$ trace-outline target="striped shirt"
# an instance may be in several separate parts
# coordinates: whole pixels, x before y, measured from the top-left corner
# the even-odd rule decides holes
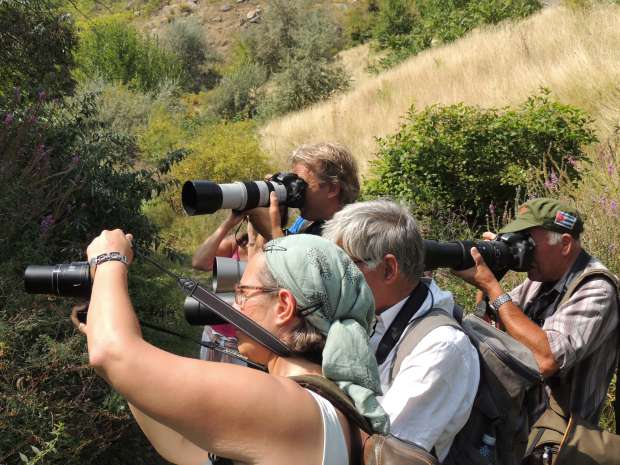
[[[510,292],[513,301],[535,322],[545,331],[559,371],[546,381],[552,392],[557,392],[557,386],[570,386],[570,412],[575,413],[594,424],[598,424],[608,387],[617,365],[620,338],[618,298],[615,286],[606,278],[593,276],[580,285],[567,302],[559,304],[570,282],[581,272],[573,267],[557,283],[544,283],[527,280]],[[585,259],[587,264],[585,270],[605,268],[599,261],[582,252],[581,260]]]

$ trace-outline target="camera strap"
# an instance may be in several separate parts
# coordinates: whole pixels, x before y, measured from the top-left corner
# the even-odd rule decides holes
[[[192,297],[207,308],[242,331],[257,342],[278,355],[286,357],[291,355],[290,349],[281,341],[268,331],[224,301],[212,292],[196,281],[190,278],[182,277],[170,271],[144,254],[137,250],[134,245],[134,253],[155,266],[163,272],[174,278],[183,291],[186,295]]]
[[[428,296],[429,290],[427,285],[421,280],[408,299],[382,338],[378,346],[376,353],[376,357],[378,365],[384,363],[389,353],[396,344],[407,327],[411,318],[419,309]]]

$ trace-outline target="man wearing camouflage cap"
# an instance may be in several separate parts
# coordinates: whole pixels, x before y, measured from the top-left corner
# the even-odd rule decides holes
[[[536,198],[520,206],[516,218],[499,232],[527,232],[535,244],[533,262],[524,283],[507,293],[487,266],[476,248],[471,249],[476,266],[457,274],[484,292],[488,298],[490,308],[508,333],[532,350],[550,393],[566,413],[577,414],[594,424],[598,423],[607,392],[618,358],[619,326],[617,280],[597,259],[591,256],[581,247],[580,236],[583,230],[583,221],[576,209],[559,200],[548,198]],[[494,234],[485,233],[485,239],[494,239]]]

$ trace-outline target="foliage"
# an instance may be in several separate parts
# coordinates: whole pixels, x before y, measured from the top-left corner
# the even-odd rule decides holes
[[[326,60],[315,59],[309,55],[297,60],[293,59],[285,65],[282,71],[273,76],[274,91],[267,95],[260,104],[258,111],[261,116],[267,118],[306,107],[334,94],[339,91],[347,89],[349,85],[349,79],[342,67],[330,65]]]
[[[258,103],[262,93],[260,89],[267,80],[267,74],[264,68],[256,63],[250,62],[243,62],[223,76],[219,86],[215,89],[211,98],[212,111],[217,115],[227,120],[240,119],[248,119],[256,116]]]
[[[307,1],[291,2],[284,0],[269,0],[262,22],[246,34],[242,41],[245,58],[222,78],[222,83],[214,98],[214,112],[227,119],[234,119],[254,117],[259,107],[263,117],[267,117],[284,112],[298,109],[329,96],[334,92],[344,88],[349,84],[342,68],[335,64],[335,56],[344,43],[340,29],[325,11]],[[273,78],[267,86],[261,87],[269,78]]]
[[[588,117],[579,109],[551,101],[546,92],[532,97],[515,109],[482,109],[459,104],[448,106],[434,105],[418,113],[413,107],[397,134],[379,140],[378,160],[373,164],[373,177],[365,186],[366,196],[392,196],[414,203],[419,214],[431,214],[440,209],[463,209],[470,224],[476,226],[484,225],[489,206],[493,205],[498,215],[514,201],[520,186],[533,183],[543,163],[548,169],[544,176],[552,176],[554,166],[563,167],[569,179],[575,180],[580,177],[574,165],[585,157],[584,147],[596,140]]]
[[[0,1],[0,63],[0,97],[12,95],[14,88],[19,87],[25,91],[25,96],[32,96],[44,90],[52,98],[72,91],[74,84],[70,71],[73,65],[72,50],[76,43],[76,38],[72,18],[58,8],[61,0],[24,0],[20,1]]]
[[[162,45],[171,53],[177,56],[181,67],[183,87],[187,90],[197,91],[203,88],[213,88],[220,76],[212,67],[219,62],[218,56],[210,49],[201,25],[196,17],[188,18],[177,18],[167,25],[162,34]]]
[[[349,6],[343,19],[344,34],[347,38],[351,47],[366,42],[372,38],[373,27],[377,20],[377,14],[379,10],[378,0],[360,0]]]
[[[392,0],[383,0],[380,6],[379,16],[373,32],[373,38],[379,49],[389,49],[390,54],[380,62],[381,67],[389,67],[401,61],[408,56],[418,53],[436,43],[444,43],[454,41],[476,27],[486,24],[495,24],[509,18],[523,18],[542,8],[542,3],[538,0]]]
[[[137,30],[120,17],[113,16],[93,20],[86,31],[82,35],[79,48],[76,54],[76,59],[79,66],[79,74],[84,78],[102,77],[106,82],[112,82],[126,84],[131,88],[147,92],[156,91],[163,85],[169,82],[183,83],[184,70],[179,56],[165,49],[155,40],[141,36]]]
[[[22,272],[27,264],[45,264],[71,261],[82,258],[85,245],[104,228],[122,227],[135,233],[137,243],[145,246],[157,242],[156,228],[141,212],[142,202],[166,187],[159,179],[164,171],[139,169],[132,165],[138,147],[130,136],[113,130],[98,118],[95,106],[96,97],[86,95],[79,98],[50,102],[41,99],[33,103],[17,98],[2,102],[0,109],[0,154],[4,162],[0,174],[0,214],[3,226],[0,248],[3,264],[0,274],[0,387],[3,418],[0,422],[0,462],[19,463],[20,453],[33,463],[43,460],[49,464],[120,463],[124,448],[139,450],[144,463],[157,463],[154,454],[132,422],[124,404],[86,365],[83,338],[76,336],[67,315],[68,303],[23,295]],[[168,291],[152,283],[142,283],[148,298],[139,296],[133,301],[139,309],[156,316],[163,314],[162,304],[172,300],[164,297]],[[175,304],[179,306],[180,297],[175,294]],[[112,445],[118,439],[120,448]]]

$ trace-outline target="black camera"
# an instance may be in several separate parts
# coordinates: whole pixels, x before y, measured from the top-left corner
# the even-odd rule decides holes
[[[214,182],[202,180],[186,181],[182,188],[182,204],[188,215],[210,214],[220,209],[229,209],[240,211],[269,206],[269,198],[271,191],[276,193],[280,204],[295,208],[300,208],[304,205],[305,193],[307,185],[305,181],[293,173],[276,173],[267,181],[238,182],[225,184],[218,184]]]
[[[529,234],[523,232],[499,234],[497,239],[492,241],[476,240],[451,241],[424,240],[425,254],[425,269],[430,270],[443,267],[462,270],[475,266],[470,251],[472,247],[476,247],[489,267],[497,276],[502,275],[509,270],[518,271],[527,271],[531,265],[534,253],[535,244]]]

